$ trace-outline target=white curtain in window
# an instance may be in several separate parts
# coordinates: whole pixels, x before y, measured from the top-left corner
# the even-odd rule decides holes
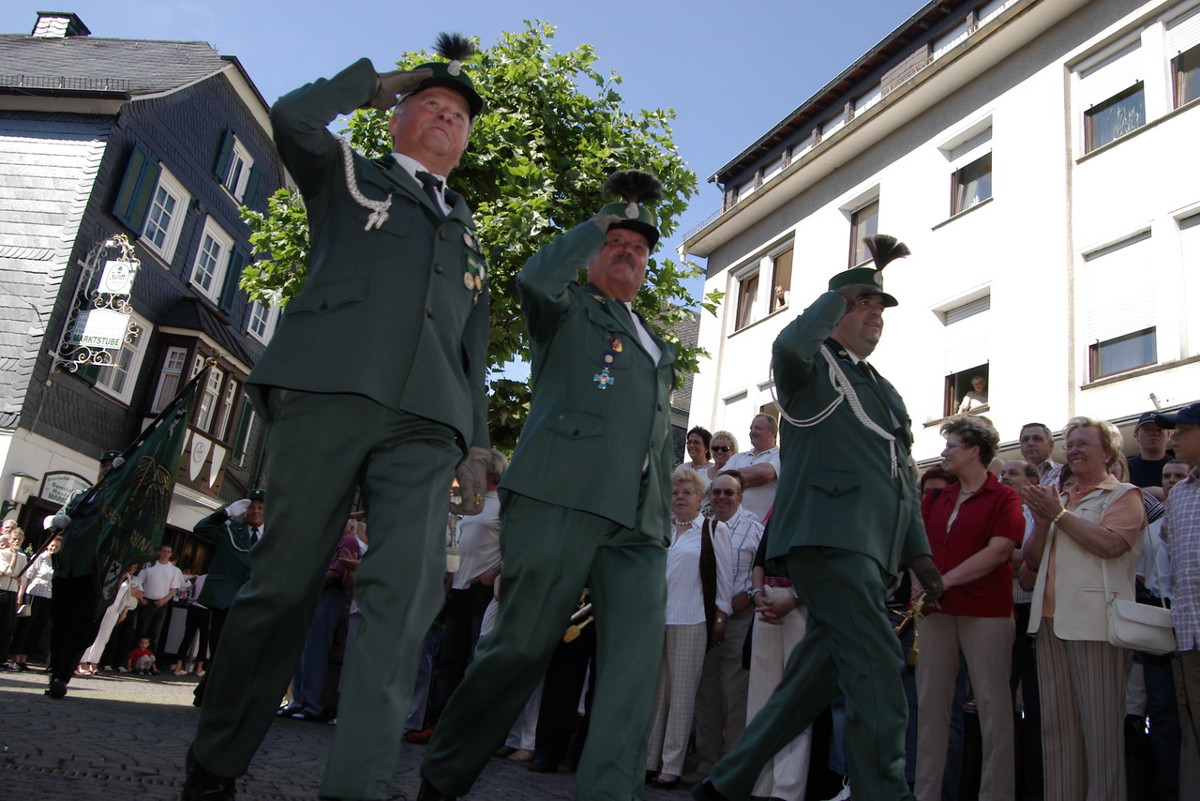
[[[990,336],[992,322],[990,312],[990,293],[946,311],[944,315],[946,339],[946,375],[954,374],[988,362],[990,358]]]
[[[1154,266],[1150,233],[1144,233],[1086,256],[1084,274],[1087,329],[1085,335],[1087,344],[1102,342],[1154,326],[1154,289],[1159,272]]]
[[[1098,104],[1120,93],[1142,80],[1143,65],[1140,41],[1133,41],[1116,52],[1079,70],[1080,105],[1086,109]]]

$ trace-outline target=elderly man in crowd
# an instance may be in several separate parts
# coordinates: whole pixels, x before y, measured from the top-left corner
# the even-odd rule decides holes
[[[731,613],[726,623],[723,641],[709,649],[705,655],[695,709],[696,743],[700,772],[707,773],[723,754],[729,752],[737,743],[745,727],[749,673],[743,666],[743,649],[754,615],[751,574],[763,528],[754,515],[742,507],[741,473],[735,470],[718,475],[709,488],[711,507],[718,526],[727,528],[732,545],[733,567]]]
[[[1037,470],[1040,483],[1045,484],[1051,482],[1062,468],[1061,464],[1053,460],[1054,437],[1049,427],[1042,423],[1033,422],[1025,424],[1021,429],[1019,439],[1019,446],[1022,458]]]
[[[777,420],[768,414],[759,414],[753,418],[749,432],[751,446],[749,450],[732,455],[721,471],[738,470],[742,476],[743,498],[742,506],[762,522],[774,503],[778,481],[780,458],[777,442]]]
[[[444,58],[408,71],[380,73],[363,58],[329,80],[318,80],[278,99],[270,113],[279,154],[304,196],[312,239],[306,283],[287,308],[280,326],[246,383],[269,426],[266,456],[273,493],[264,536],[251,557],[252,576],[235,601],[218,651],[188,762],[184,801],[229,799],[271,723],[303,644],[337,538],[359,490],[375,533],[357,571],[355,596],[364,624],[347,651],[339,720],[320,790],[321,798],[378,799],[387,798],[423,638],[441,603],[447,499],[457,464],[466,499],[481,502],[488,452],[485,385],[489,316],[485,264],[465,199],[443,185],[458,164],[482,102],[462,64],[472,47],[460,37],[443,36],[438,49]],[[372,162],[326,129],[335,116],[366,106],[396,109],[387,125],[395,152]]]
[[[495,630],[481,640],[476,656],[439,720],[425,755],[419,800],[452,799],[467,792],[544,673],[585,585],[590,588],[597,630],[596,687],[587,740],[577,771],[576,798],[583,800],[641,797],[649,724],[664,636],[666,563],[663,539],[670,530],[668,506],[673,458],[669,418],[675,352],[632,311],[631,304],[644,281],[647,261],[659,237],[655,215],[642,201],[658,197],[658,181],[651,176],[631,171],[613,176],[608,187],[625,197],[543,247],[516,278],[532,346],[533,403],[510,466],[501,483],[503,579],[499,617]],[[576,284],[579,269],[587,266],[588,284]]]
[[[746,801],[765,762],[799,734],[841,692],[845,697],[847,713],[846,741],[853,796],[861,801],[894,801],[913,798],[904,776],[907,704],[901,680],[903,657],[883,601],[903,559],[914,571],[933,601],[941,595],[941,577],[933,566],[921,516],[911,450],[910,419],[900,395],[866,361],[881,340],[884,310],[898,302],[883,291],[880,272],[865,266],[836,273],[825,292],[776,338],[772,358],[782,411],[789,423],[782,440],[783,487],[772,515],[767,558],[782,558],[795,591],[810,614],[809,632],[792,654],[778,689],[748,726],[739,744],[692,793],[697,799]],[[889,236],[868,239],[879,268],[909,250]]]

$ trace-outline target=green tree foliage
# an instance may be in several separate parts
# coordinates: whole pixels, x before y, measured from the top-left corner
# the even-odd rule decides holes
[[[529,408],[529,385],[500,374],[502,366],[528,358],[528,342],[521,318],[514,277],[529,257],[559,234],[593,215],[610,198],[602,194],[603,181],[615,170],[638,167],[661,178],[664,197],[657,207],[662,233],[669,236],[697,187],[696,179],[677,152],[670,131],[673,110],[627,111],[617,90],[621,78],[614,73],[606,77],[596,70],[597,53],[586,43],[565,54],[552,51],[553,26],[527,21],[525,31],[504,34],[494,46],[475,57],[467,67],[487,107],[477,120],[469,148],[450,180],[472,207],[489,263],[492,325],[489,359],[494,369],[489,385],[491,435],[498,447],[512,447]],[[244,209],[257,261],[245,269],[241,284],[251,297],[283,306],[303,285],[309,241],[302,200],[296,192],[281,188],[271,199],[266,215]],[[701,274],[693,264],[677,264],[662,253],[647,266],[647,283],[634,305],[679,352],[679,376],[695,371],[704,351],[682,346],[671,330],[696,304],[714,313],[720,295],[694,299],[683,282]],[[348,117],[343,132],[357,150],[372,158],[392,150],[386,127],[388,112],[361,110]],[[407,53],[397,66],[408,69],[433,58],[428,53]]]

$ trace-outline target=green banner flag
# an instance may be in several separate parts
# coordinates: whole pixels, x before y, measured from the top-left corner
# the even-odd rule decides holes
[[[95,552],[98,587],[105,604],[114,597],[125,567],[133,563],[157,558],[179,468],[190,408],[199,381],[207,372],[206,368],[188,383],[174,400],[158,416],[124,456],[124,463],[110,470],[97,490],[101,494],[95,511],[99,516],[99,535]]]

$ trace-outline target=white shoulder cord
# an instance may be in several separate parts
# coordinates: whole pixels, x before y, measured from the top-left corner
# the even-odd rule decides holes
[[[245,553],[249,552],[250,548],[242,548],[237,542],[229,522],[228,519],[224,525],[226,530],[231,547],[240,552]]]
[[[363,230],[369,231],[373,228],[381,228],[388,218],[392,197],[389,192],[386,200],[380,201],[370,199],[363,195],[354,178],[355,172],[353,164],[353,151],[349,142],[344,137],[335,137],[341,146],[343,154],[345,178],[348,192],[358,204],[371,211]]]
[[[837,396],[826,408],[809,418],[801,420],[791,417],[776,398],[773,368],[771,372],[771,396],[783,419],[796,427],[805,428],[815,426],[829,417],[843,401],[848,402],[855,416],[863,426],[885,440],[889,442],[891,469],[891,475],[894,479],[898,474],[898,463],[895,444],[895,436],[877,425],[866,413],[856,392],[838,359],[834,356],[827,345],[822,344],[819,351],[828,364],[830,383]]]

